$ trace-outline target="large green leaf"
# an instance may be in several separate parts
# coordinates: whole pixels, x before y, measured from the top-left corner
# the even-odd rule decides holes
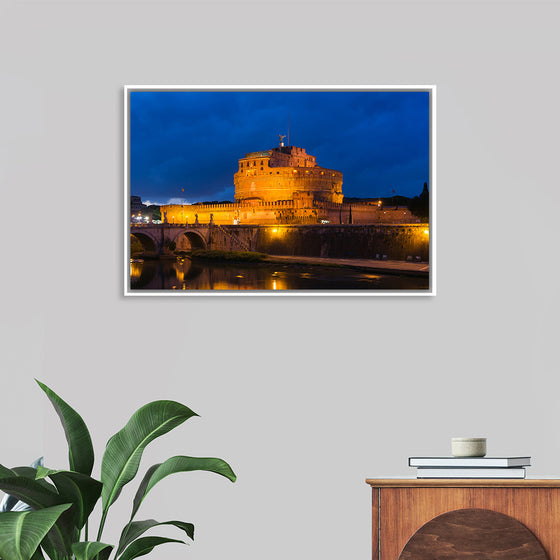
[[[82,529],[94,508],[101,494],[102,486],[100,482],[86,475],[76,472],[60,470],[53,470],[42,467],[37,467],[37,477],[38,481],[48,476],[53,481],[60,496],[63,501],[72,503],[74,507],[75,521],[75,525],[78,529]]]
[[[11,477],[0,477],[0,490],[5,492],[28,504],[35,509],[40,509],[56,505],[60,505],[61,501],[60,496],[37,481],[24,477],[13,476]]]
[[[34,554],[32,555],[31,560],[44,560],[44,556],[41,550],[41,549],[40,545],[36,550]]]
[[[49,558],[52,560],[58,560],[64,558],[65,554],[63,552],[59,553],[53,544],[50,538],[48,533],[47,535],[41,542],[41,547]]]
[[[132,521],[142,502],[150,490],[160,481],[169,475],[181,472],[198,471],[207,471],[222,475],[233,482],[236,480],[236,476],[229,465],[221,459],[217,458],[204,458],[181,456],[176,456],[167,460],[163,463],[153,465],[147,472],[139,486],[133,502],[133,509],[131,515]]]
[[[14,467],[10,470],[18,476],[22,476],[27,478],[34,479],[36,478],[37,471],[37,467],[21,466],[19,467]]]
[[[22,504],[16,497],[6,494],[3,498],[0,504],[0,513],[9,511],[14,510],[15,507]],[[14,471],[0,464],[0,478],[11,477],[15,475]],[[23,509],[28,509],[27,505],[23,503]]]
[[[0,478],[0,490],[5,492],[27,504],[35,510],[40,510],[54,506],[68,503],[56,492],[44,486],[45,481],[38,481],[24,477],[13,476],[9,477]],[[48,533],[48,538],[54,550],[60,555],[66,555],[70,551],[70,547],[74,534],[75,518],[74,507],[63,513]]]
[[[144,537],[136,540],[124,551],[120,557],[120,560],[131,560],[140,556],[147,554],[152,551],[154,547],[161,544],[173,542],[178,543],[187,544],[183,541],[156,536],[152,537]],[[10,560],[9,558],[4,560]]]
[[[15,473],[13,470],[6,467],[0,464],[0,478],[11,477],[12,477],[16,474]]]
[[[71,513],[72,507],[61,515],[53,527],[41,543],[41,547],[51,560],[67,560],[72,557],[72,552],[71,548],[74,543],[79,541],[80,536],[78,531],[71,521],[67,522],[64,517]],[[72,521],[72,516],[69,517]]]
[[[47,386],[36,380],[41,389],[45,392],[53,405],[61,421],[69,447],[69,460],[70,470],[82,473],[86,475],[90,475],[92,471],[94,463],[94,454],[92,442],[89,432],[85,423],[79,414]]]
[[[0,478],[19,476],[33,480],[36,478],[37,468],[32,466],[15,467],[12,469],[8,469],[0,465]],[[7,493],[0,505],[0,512],[5,511],[25,511],[33,508],[29,505],[13,496]],[[57,493],[56,488],[46,480],[36,481],[42,486],[53,493]],[[39,465],[43,458],[41,458],[33,463],[39,466]],[[56,503],[61,503],[60,501]]]
[[[187,536],[192,539],[194,539],[194,525],[191,523],[187,523],[179,521],[173,521],[159,522],[152,519],[148,520],[133,522],[126,526],[121,535],[119,542],[119,546],[116,553],[116,557],[132,542],[145,532],[153,527],[161,525],[172,525],[186,532]]]
[[[45,488],[50,490],[55,493],[58,493],[54,485],[45,480],[37,478],[37,468],[44,468],[40,465],[36,468],[24,466],[22,467],[15,467],[11,470],[18,476],[34,480],[39,484]]]
[[[72,546],[72,551],[76,559],[77,560],[91,560],[98,556],[99,560],[107,560],[109,557],[114,546],[95,541],[87,541],[85,542],[74,543]]]
[[[137,473],[142,454],[146,446],[156,438],[168,432],[196,414],[186,406],[173,401],[155,401],[144,406],[134,413],[124,428],[116,434],[108,441],[102,462],[101,471],[101,481],[103,485],[102,497],[103,509],[105,513],[110,505],[117,499],[124,485],[131,481]]]
[[[19,512],[8,512],[0,514],[0,557],[4,560],[30,560],[33,556],[44,537],[54,525],[61,514],[70,507],[69,503],[48,508],[37,511]]]

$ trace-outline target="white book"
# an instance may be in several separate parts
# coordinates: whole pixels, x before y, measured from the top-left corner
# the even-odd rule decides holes
[[[504,468],[511,467],[521,467],[530,466],[530,457],[409,457],[409,466],[414,467],[500,467]]]
[[[526,475],[525,468],[479,468],[445,468],[438,467],[434,468],[417,468],[417,478],[459,478],[463,479],[478,478],[507,478],[524,479]]]

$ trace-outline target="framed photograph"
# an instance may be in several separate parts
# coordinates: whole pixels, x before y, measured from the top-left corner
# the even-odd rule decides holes
[[[245,86],[126,86],[124,90],[124,292],[130,296],[269,295],[432,296],[436,294],[435,269],[435,86]]]

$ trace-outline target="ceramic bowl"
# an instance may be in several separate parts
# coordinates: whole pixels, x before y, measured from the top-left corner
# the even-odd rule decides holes
[[[483,457],[486,455],[487,447],[487,442],[486,438],[452,438],[452,455],[456,457]]]

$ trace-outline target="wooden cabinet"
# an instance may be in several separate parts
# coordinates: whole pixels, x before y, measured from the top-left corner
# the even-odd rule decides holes
[[[522,560],[560,560],[560,480],[470,479],[366,479],[372,489],[372,560],[435,560],[444,559],[461,560],[471,558]]]

